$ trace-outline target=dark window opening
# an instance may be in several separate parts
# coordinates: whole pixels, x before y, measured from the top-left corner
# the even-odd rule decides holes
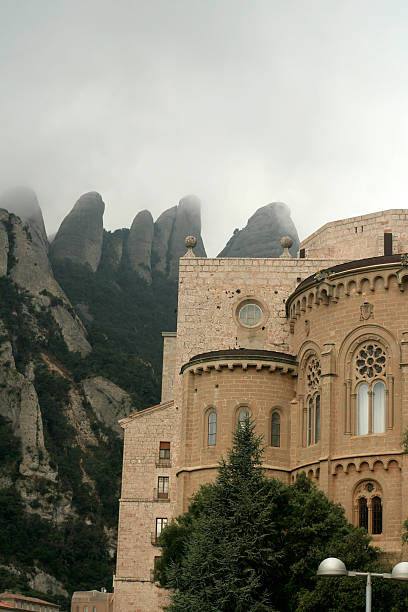
[[[372,534],[382,534],[382,505],[380,497],[377,496],[372,499]]]
[[[271,445],[274,447],[280,447],[280,416],[279,414],[275,412],[272,416],[271,431]]]
[[[159,459],[164,460],[170,460],[170,442],[166,442],[162,441],[160,442],[159,451]]]
[[[384,256],[391,255],[392,255],[392,247],[393,237],[392,233],[386,232],[384,234]]]
[[[360,498],[358,503],[359,507],[359,527],[361,527],[367,530],[368,532],[368,512],[367,499],[363,497],[361,498]]]
[[[303,248],[304,249],[300,249],[299,254],[300,258],[305,258],[305,249]]]

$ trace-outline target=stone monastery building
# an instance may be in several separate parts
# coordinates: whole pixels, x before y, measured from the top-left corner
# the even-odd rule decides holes
[[[404,455],[401,441],[408,424],[408,254],[408,210],[390,210],[326,224],[302,243],[296,260],[288,252],[292,239],[282,238],[283,255],[279,258],[196,258],[192,248],[195,242],[191,236],[186,240],[187,252],[180,260],[177,332],[164,332],[162,403],[120,421],[125,433],[114,612],[157,612],[166,601],[166,593],[152,582],[154,559],[160,555],[157,538],[167,522],[187,509],[191,496],[204,483],[214,478],[219,459],[231,447],[233,432],[239,420],[250,414],[267,446],[263,463],[269,475],[290,483],[304,470],[331,499],[344,505],[348,520],[367,529],[376,545],[400,561],[402,524],[408,517],[408,455]]]

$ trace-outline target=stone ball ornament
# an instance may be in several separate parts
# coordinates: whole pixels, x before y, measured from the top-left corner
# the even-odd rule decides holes
[[[197,238],[194,236],[187,236],[185,239],[185,246],[190,249],[194,248],[197,244]]]
[[[280,241],[280,245],[285,249],[290,249],[293,245],[293,239],[289,236],[283,236]]]

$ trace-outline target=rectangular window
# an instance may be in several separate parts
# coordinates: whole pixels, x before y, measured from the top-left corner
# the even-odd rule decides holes
[[[167,517],[163,518],[156,518],[156,530],[155,535],[157,540],[158,538],[165,527],[166,527],[167,523]]]
[[[84,608],[83,612],[88,612],[88,606],[84,606]]]
[[[160,443],[159,450],[159,459],[162,460],[170,460],[170,442],[161,441]]]
[[[165,476],[167,477],[158,477],[158,498],[161,499],[168,499],[169,495],[169,477]]]
[[[384,256],[391,255],[392,255],[392,249],[393,237],[392,233],[386,232],[384,234]]]
[[[96,606],[93,606],[92,611],[92,612],[96,612]]]

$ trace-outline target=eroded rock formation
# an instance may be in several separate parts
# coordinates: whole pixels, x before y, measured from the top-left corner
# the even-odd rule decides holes
[[[101,257],[103,238],[103,217],[105,205],[100,194],[92,191],[81,196],[71,211],[64,219],[59,229],[51,246],[51,254],[53,259],[67,259],[75,263],[87,265],[95,272],[98,267]]]
[[[296,257],[299,244],[299,240],[296,228],[291,218],[289,207],[283,203],[278,202],[269,204],[258,209],[250,218],[245,228],[239,231],[235,231],[223,250],[219,253],[218,257],[280,257],[283,251],[280,241],[283,236],[290,236],[293,240],[293,245],[290,249],[291,256]]]

